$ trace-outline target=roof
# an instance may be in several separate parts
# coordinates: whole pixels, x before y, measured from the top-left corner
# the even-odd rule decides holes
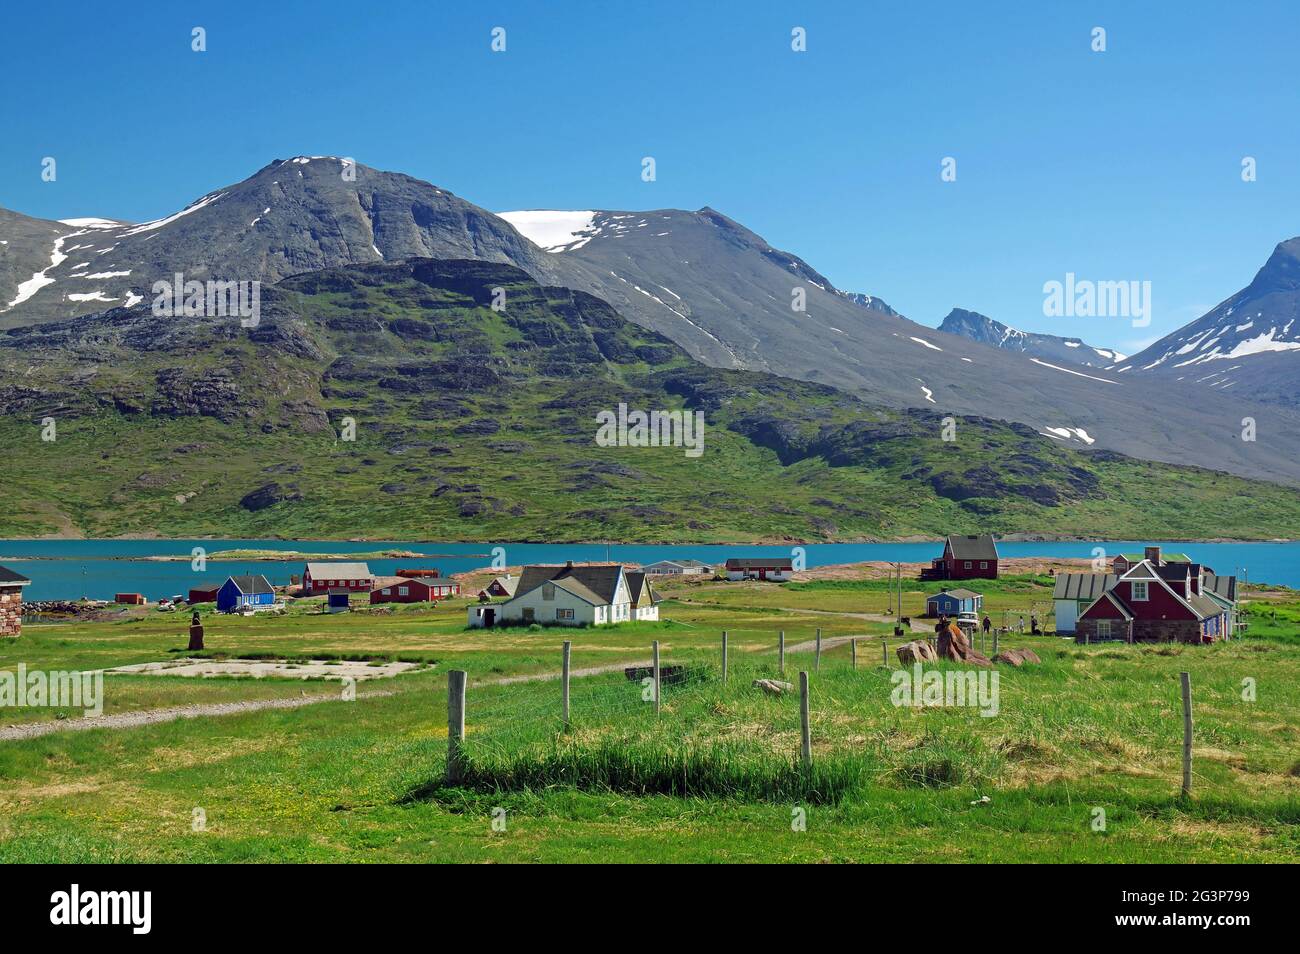
[[[1072,573],[1061,573],[1056,576],[1053,599],[1083,600],[1093,601],[1111,589],[1120,578],[1114,574]]]
[[[1213,574],[1206,574],[1203,580],[1203,588],[1230,602],[1236,602],[1237,580],[1235,576],[1217,576]]]
[[[30,584],[31,580],[5,567],[0,566],[0,585],[9,585],[24,586]]]
[[[1168,581],[1184,581],[1189,574],[1194,578],[1200,578],[1202,569],[1201,564],[1192,564],[1180,562],[1176,562],[1172,564],[1163,564],[1154,568],[1161,578]]]
[[[233,582],[239,591],[245,595],[274,594],[274,589],[263,575],[243,575],[229,577],[227,582]]]
[[[729,558],[726,562],[726,569],[757,569],[764,568],[793,569],[792,559],[788,557],[759,557],[757,558]]]
[[[395,586],[406,586],[415,585],[427,587],[442,586],[453,584],[457,581],[444,577],[422,577],[416,578],[400,576],[379,576],[372,579],[372,592]]]
[[[1175,562],[1184,563],[1191,563],[1190,559],[1186,554],[1180,553],[1162,553],[1160,558],[1163,563]],[[1146,553],[1123,553],[1119,555],[1129,562],[1140,562],[1146,558]]]
[[[954,558],[964,560],[998,560],[998,553],[993,536],[989,534],[981,535],[948,535],[947,544],[951,550]]]
[[[516,594],[520,578],[512,576],[506,576],[498,577],[489,583],[482,592],[484,592],[494,584],[499,585],[512,597]]]
[[[685,568],[711,568],[711,565],[695,559],[665,559],[646,564],[643,566],[677,566]]]
[[[574,565],[570,563],[561,566],[551,565],[532,565],[524,567],[515,590],[515,597],[526,595],[546,582],[553,582],[582,599],[595,605],[607,605],[613,602],[619,579],[623,572],[622,564]]]
[[[962,587],[956,589],[946,590],[932,596],[927,597],[927,599],[934,599],[940,596],[950,596],[962,600],[978,598],[983,595]]]
[[[367,563],[361,562],[307,562],[306,567],[306,574],[317,580],[324,579],[360,579],[373,577]]]
[[[1225,611],[1223,607],[1211,597],[1204,594],[1193,593],[1186,600],[1201,619],[1222,615]]]
[[[1130,568],[1125,574],[1123,574],[1122,579],[1135,580],[1155,580],[1160,578],[1153,565],[1144,560]]]
[[[652,605],[658,601],[646,574],[642,572],[626,572],[625,577],[629,586],[631,604],[635,606]]]

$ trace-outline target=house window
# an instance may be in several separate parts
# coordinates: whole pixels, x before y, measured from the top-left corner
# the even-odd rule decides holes
[[[1098,640],[1106,640],[1111,638],[1111,621],[1107,620],[1099,620],[1096,624],[1096,631]]]
[[[405,586],[401,586],[398,590],[398,595],[405,596],[409,595],[409,587]]]
[[[1131,591],[1131,598],[1135,601],[1148,601],[1148,583],[1145,581],[1133,581]]]
[[[382,589],[381,593],[386,596],[391,595],[391,591],[389,588],[386,588]]]
[[[988,567],[987,561],[980,561],[980,569],[985,571]]]
[[[570,621],[574,619],[574,610],[570,609],[558,608],[556,611],[556,619],[562,621]]]
[[[964,568],[967,569],[971,569],[972,567],[972,562],[970,561],[964,561]]]
[[[542,599],[548,601],[553,601],[555,598],[555,588],[553,584],[547,583],[543,585],[542,592]]]

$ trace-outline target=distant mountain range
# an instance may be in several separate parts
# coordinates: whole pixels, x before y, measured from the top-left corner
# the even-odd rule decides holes
[[[1125,360],[1125,356],[1113,350],[1088,345],[1078,338],[1065,337],[1022,331],[975,312],[954,308],[939,325],[939,330],[1008,351],[1013,351],[1050,361],[1071,363],[1090,367],[1109,368]]]
[[[1041,434],[1077,448],[1105,448],[1145,459],[1205,465],[1247,476],[1300,484],[1300,413],[1248,403],[1219,388],[1209,403],[1201,386],[1007,350],[911,322],[872,295],[843,292],[807,263],[713,209],[652,211],[510,212],[497,216],[433,184],[329,157],[301,156],[272,163],[242,182],[210,192],[177,213],[141,225],[82,219],[53,222],[0,212],[0,290],[0,330],[150,303],[152,284],[181,272],[187,280],[259,280],[270,283],[325,268],[419,258],[466,259],[516,266],[541,285],[589,292],[638,325],[661,334],[710,366],[766,372],[846,390],[875,406],[997,418],[1028,425]],[[1239,439],[1242,418],[1250,415],[1272,439],[1250,443]],[[1134,414],[1134,407],[1160,407],[1156,417]]]
[[[1156,375],[1164,379],[1191,382],[1214,390],[1216,398],[1224,394],[1295,408],[1300,405],[1300,236],[1280,243],[1249,285],[1198,319],[1166,336],[1127,361],[1120,371]]]

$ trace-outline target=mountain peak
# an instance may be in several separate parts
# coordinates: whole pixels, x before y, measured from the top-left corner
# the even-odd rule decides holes
[[[939,330],[1001,349],[1019,352],[1048,361],[1062,361],[1086,366],[1105,368],[1123,361],[1126,356],[1111,349],[1089,346],[1077,337],[1059,336],[1022,331],[974,311],[954,307],[940,325]]]

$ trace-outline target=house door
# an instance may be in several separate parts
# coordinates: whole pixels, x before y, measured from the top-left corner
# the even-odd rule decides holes
[[[494,625],[495,617],[495,608],[486,608],[483,613],[484,626],[489,628]]]
[[[522,618],[524,622],[531,623],[535,621],[535,610],[531,607],[526,607],[522,609]]]

